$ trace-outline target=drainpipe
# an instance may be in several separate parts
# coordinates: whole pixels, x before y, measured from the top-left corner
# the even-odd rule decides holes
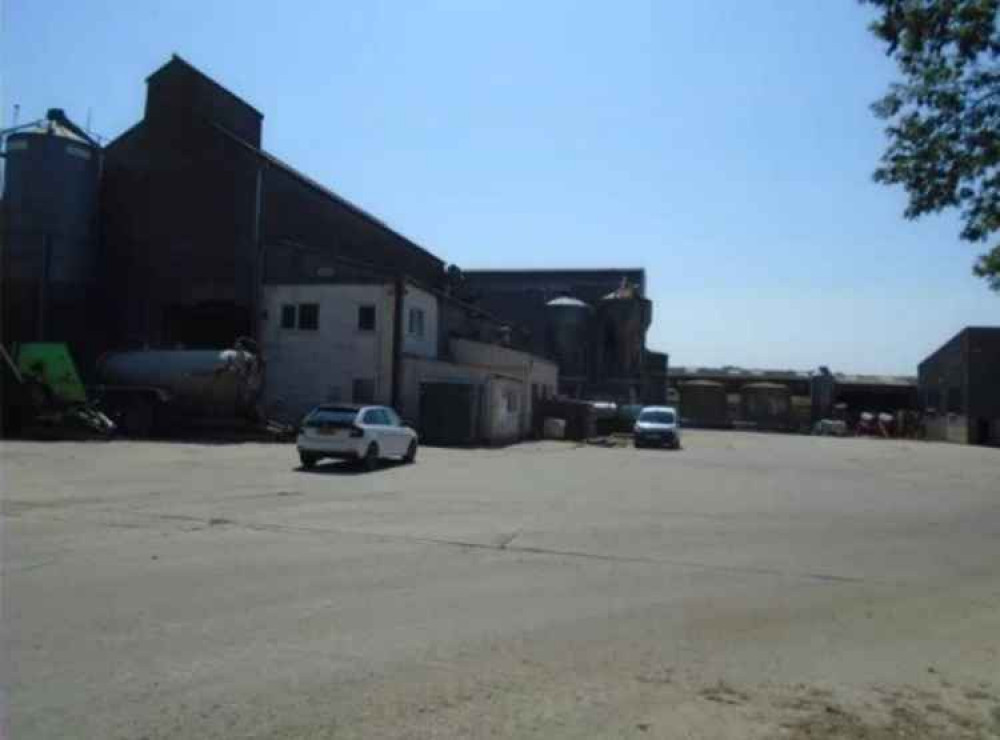
[[[392,344],[392,371],[391,394],[391,405],[398,413],[401,407],[402,379],[403,315],[405,288],[405,283],[401,275],[397,274],[394,279],[394,314]]]
[[[265,260],[265,249],[262,237],[262,223],[263,176],[265,165],[258,161],[255,180],[255,192],[253,222],[253,233],[252,237],[256,259],[253,290],[252,307],[253,312],[250,329],[259,349],[262,347],[263,339],[262,333],[260,328],[261,320]]]

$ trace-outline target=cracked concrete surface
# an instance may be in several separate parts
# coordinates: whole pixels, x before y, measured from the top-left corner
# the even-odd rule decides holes
[[[640,737],[991,737],[1000,732],[1000,453],[996,450],[897,442],[689,432],[683,453],[590,448],[551,443],[478,451],[423,450],[419,463],[357,476],[334,464],[303,473],[288,446],[127,443],[3,444],[3,660],[13,738]]]

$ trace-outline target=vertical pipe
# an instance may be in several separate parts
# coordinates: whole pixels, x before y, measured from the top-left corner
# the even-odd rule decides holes
[[[255,258],[255,263],[253,279],[252,308],[251,324],[249,328],[253,337],[258,344],[258,350],[262,345],[263,337],[260,329],[264,274],[264,249],[262,241],[262,211],[264,163],[258,159],[255,180],[255,188],[254,207],[252,225],[253,231],[252,236]]]
[[[394,409],[400,409],[401,403],[402,381],[403,314],[405,290],[405,283],[401,275],[397,274],[394,279],[394,314],[392,344],[392,369],[391,404]]]

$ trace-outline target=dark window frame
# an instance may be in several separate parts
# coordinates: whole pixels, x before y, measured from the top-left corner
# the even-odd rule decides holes
[[[425,321],[426,313],[423,308],[417,307],[410,307],[408,315],[408,335],[423,339],[425,336]]]
[[[377,313],[375,304],[363,304],[358,306],[357,317],[357,330],[364,332],[374,332],[377,328]]]
[[[319,331],[319,318],[320,310],[319,303],[300,303],[298,306],[298,315],[297,328],[301,331]],[[303,320],[308,316],[310,321]]]

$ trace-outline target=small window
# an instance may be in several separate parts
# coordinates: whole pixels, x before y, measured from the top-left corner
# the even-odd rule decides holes
[[[315,303],[304,303],[298,305],[298,328],[301,330],[307,330],[314,331],[318,329],[319,319],[319,304]]]
[[[295,304],[283,304],[281,310],[281,329],[296,329],[296,324],[297,313]]]
[[[362,331],[374,331],[376,327],[376,313],[375,306],[371,305],[364,305],[358,307],[358,329]]]
[[[417,308],[411,308],[409,311],[409,317],[408,334],[419,337],[424,337],[424,317],[425,315],[423,309]]]
[[[362,404],[374,402],[374,379],[362,379],[358,378],[353,380],[352,393],[352,402]]]
[[[378,410],[374,409],[368,409],[362,416],[361,423],[368,425],[378,425],[382,423]]]

